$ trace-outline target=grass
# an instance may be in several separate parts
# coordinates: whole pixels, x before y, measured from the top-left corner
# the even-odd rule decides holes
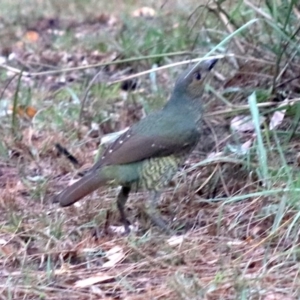
[[[0,65],[0,230],[1,299],[293,299],[297,299],[299,292],[299,160],[298,150],[299,98],[299,9],[297,1],[268,0],[264,1],[217,1],[213,3],[186,0],[185,4],[161,1],[111,1],[105,5],[100,1],[27,1],[0,1],[1,44],[0,55],[6,60],[5,68]],[[205,121],[202,141],[163,195],[159,210],[178,235],[169,237],[152,226],[144,214],[144,201],[148,195],[141,190],[132,195],[128,204],[128,215],[139,230],[125,237],[115,232],[120,226],[115,200],[118,188],[106,187],[70,208],[63,209],[51,202],[51,197],[69,183],[78,171],[64,156],[58,155],[55,144],[60,143],[78,159],[81,171],[91,166],[99,146],[99,139],[105,134],[123,129],[164,104],[181,66],[138,77],[136,90],[124,92],[125,83],[107,84],[125,76],[188,59],[216,53],[225,55],[218,65],[215,76],[203,101],[205,106]],[[251,116],[253,126],[248,132],[233,129],[234,116]],[[132,11],[148,5],[155,10],[156,16],[132,17]],[[281,112],[284,117],[274,129],[270,129],[271,120],[276,121]],[[100,228],[96,240],[91,233],[96,225]],[[15,68],[23,73],[10,72],[6,67]]]

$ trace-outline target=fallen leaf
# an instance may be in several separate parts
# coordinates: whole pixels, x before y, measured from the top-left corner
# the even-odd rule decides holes
[[[292,298],[287,295],[281,294],[282,293],[277,293],[273,292],[275,293],[269,293],[262,299],[265,300],[292,300],[296,298]]]
[[[125,233],[125,229],[123,225],[119,226],[113,226],[113,225],[109,227],[112,232],[119,234],[123,234]],[[137,232],[138,230],[138,226],[137,224],[131,225],[133,224],[129,225],[130,232]]]
[[[285,116],[286,110],[287,109],[280,109],[282,110],[275,111],[271,118],[269,126],[269,129],[272,130],[279,126],[282,122]],[[285,106],[287,104],[287,100],[286,100],[282,102],[282,103],[279,107]]]
[[[134,17],[138,17],[153,18],[156,14],[155,10],[149,7],[143,7],[138,9],[137,8],[134,12],[133,10],[132,16]]]
[[[106,252],[106,256],[105,257],[109,260],[103,264],[102,267],[112,267],[116,265],[119,262],[125,257],[125,253],[124,255],[123,250],[120,246],[116,246]]]
[[[12,113],[12,111],[9,106],[9,101],[5,99],[4,99],[0,101],[0,117],[5,117],[3,116],[11,115]]]
[[[225,154],[222,152],[214,152],[210,153],[207,157],[207,159],[212,159],[220,157],[221,157]]]
[[[241,149],[244,154],[248,153],[248,151],[250,148],[252,144],[253,140],[251,139],[249,139],[249,140],[242,144]]]
[[[60,268],[60,269],[55,270],[55,275],[60,275],[64,274],[65,275],[66,273],[70,273],[70,269],[69,264],[63,263]]]
[[[227,146],[229,150],[233,153],[237,154],[238,155],[244,155],[248,153],[253,141],[253,139],[250,139],[241,145],[234,145],[228,144]]]
[[[99,274],[95,274],[95,275],[88,278],[76,281],[74,285],[77,288],[82,288],[86,287],[91,286],[97,283],[106,282],[111,280],[115,278],[114,277],[109,275],[107,275],[103,273],[97,273]]]
[[[230,247],[236,246],[240,246],[245,244],[245,241],[239,240],[233,240],[229,241],[225,244]]]
[[[38,41],[40,36],[39,35],[37,31],[31,30],[26,32],[24,37],[27,42],[29,42],[34,43]]]
[[[34,107],[30,106],[19,105],[18,107],[17,105],[16,111],[18,115],[24,118],[25,117],[32,119],[35,115],[37,112],[37,111]],[[13,110],[13,106],[10,106],[9,111],[8,113],[11,114]]]
[[[178,245],[182,243],[184,239],[184,236],[182,235],[180,236],[173,236],[167,240],[167,241],[170,246],[174,246]]]
[[[230,126],[231,130],[233,130],[239,132],[250,132],[254,131],[255,127],[254,128],[254,123],[251,117],[250,116],[246,116],[242,115],[240,116],[236,116],[236,117],[232,119]],[[259,121],[260,126],[265,120],[266,118],[262,116],[260,116]]]
[[[12,255],[17,254],[16,251],[12,245],[7,244],[0,247],[0,252],[1,252],[3,256],[8,257],[10,257]]]

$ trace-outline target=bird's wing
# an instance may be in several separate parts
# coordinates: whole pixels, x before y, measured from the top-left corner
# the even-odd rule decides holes
[[[136,134],[130,129],[124,133],[106,149],[97,163],[93,166],[92,170],[97,169],[104,165],[111,165],[126,164],[140,161],[152,157],[158,157],[167,156],[175,153],[179,153],[186,149],[192,148],[196,143],[187,141],[194,141],[194,138],[187,138],[185,142],[179,137],[186,136],[188,134],[178,135],[178,138],[156,135],[155,136],[149,135]],[[196,132],[190,132],[190,135],[197,134],[199,133],[195,131]]]

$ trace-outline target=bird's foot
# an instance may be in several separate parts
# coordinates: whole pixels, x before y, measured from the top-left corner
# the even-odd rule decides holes
[[[163,231],[169,234],[171,233],[170,229],[168,225],[164,220],[160,214],[154,209],[152,205],[148,206],[147,206],[145,211],[147,215],[150,219],[153,224],[158,227]]]
[[[166,222],[162,219],[162,217],[156,214],[157,215],[149,214],[148,215],[150,218],[153,224],[155,225],[165,232],[169,234],[170,233],[171,233],[170,229]]]

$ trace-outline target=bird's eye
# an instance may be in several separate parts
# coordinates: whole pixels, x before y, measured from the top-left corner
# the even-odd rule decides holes
[[[198,72],[194,74],[195,81],[196,80],[198,81],[201,80],[201,76],[200,72]]]

